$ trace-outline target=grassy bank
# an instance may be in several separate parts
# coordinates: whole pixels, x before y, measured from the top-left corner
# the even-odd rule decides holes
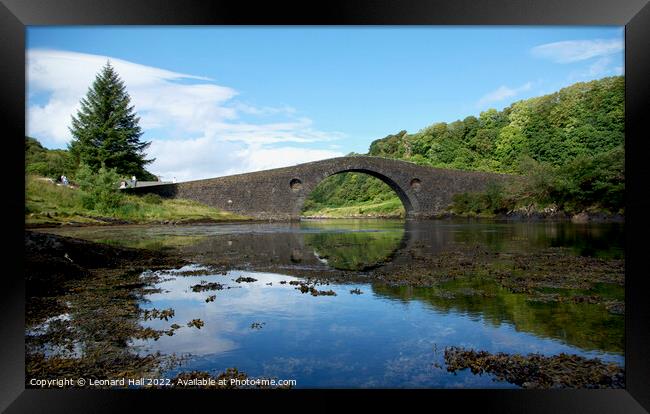
[[[168,200],[155,196],[146,196],[124,195],[119,206],[109,212],[90,209],[84,206],[84,192],[79,189],[57,185],[42,177],[30,175],[26,177],[25,222],[27,226],[43,226],[67,224],[89,224],[136,223],[140,224],[168,222],[196,222],[200,221],[211,222],[248,220],[248,218],[213,208],[194,201],[179,199]]]
[[[405,211],[400,200],[396,197],[385,201],[360,203],[351,206],[329,207],[325,207],[303,211],[301,214],[303,217],[320,218],[341,218],[360,217],[383,218],[403,218],[405,215]]]

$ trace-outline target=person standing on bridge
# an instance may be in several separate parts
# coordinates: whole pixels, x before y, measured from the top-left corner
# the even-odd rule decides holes
[[[134,175],[133,174],[132,179],[133,187],[136,187],[137,183],[136,176]]]

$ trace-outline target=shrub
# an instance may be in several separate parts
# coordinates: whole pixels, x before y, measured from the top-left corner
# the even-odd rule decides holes
[[[484,210],[487,206],[485,205],[484,198],[483,194],[479,193],[467,193],[457,194],[453,196],[453,201],[452,210],[456,213],[460,214],[473,213],[478,213]]]
[[[514,207],[514,203],[511,198],[507,196],[504,186],[497,183],[493,183],[488,186],[484,196],[485,202],[487,209],[494,213],[501,213],[506,212]]]
[[[580,155],[560,167],[556,167],[548,163],[536,161],[529,157],[522,157],[519,169],[525,178],[519,183],[513,183],[507,187],[496,185],[490,186],[484,193],[467,193],[458,195],[453,198],[452,211],[463,214],[489,211],[493,213],[506,212],[517,206],[532,206],[543,207],[554,204],[561,210],[571,213],[579,212],[589,208],[599,208],[615,212],[624,210],[625,169],[624,147],[618,146],[608,151],[593,155]]]
[[[108,169],[102,166],[96,174],[88,165],[82,164],[76,172],[76,180],[82,190],[85,194],[82,200],[84,208],[98,211],[102,213],[110,213],[120,206],[123,198],[122,194],[118,191],[118,185],[120,178],[114,169]]]
[[[614,211],[624,207],[625,173],[624,147],[620,146],[609,151],[591,156],[580,156],[568,163],[560,170],[563,184],[561,197],[576,210],[595,205]]]
[[[459,214],[465,214],[472,213],[476,214],[483,213],[491,213],[489,214],[504,213],[513,209],[515,205],[516,196],[510,190],[505,188],[502,184],[492,183],[487,188],[485,192],[465,193],[453,195],[452,211]]]
[[[115,213],[121,218],[128,220],[137,220],[143,218],[143,213],[142,206],[136,203],[130,202],[124,202],[115,209]]]

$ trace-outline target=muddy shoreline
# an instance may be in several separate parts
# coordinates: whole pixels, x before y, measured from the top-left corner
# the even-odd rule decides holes
[[[606,364],[597,359],[589,359],[574,355],[561,354],[548,357],[537,354],[521,355],[517,354],[511,355],[501,353],[493,354],[483,351],[474,351],[456,347],[446,348],[444,354],[448,372],[454,372],[470,369],[475,375],[492,374],[498,379],[507,381],[528,389],[586,388],[591,389],[614,388],[625,388],[624,370],[615,364]]]
[[[431,217],[421,218],[424,220],[432,220],[471,219],[502,221],[511,222],[528,221],[533,222],[546,221],[561,222],[584,223],[625,223],[625,216],[621,214],[609,214],[598,212],[583,212],[576,214],[572,214],[561,211],[543,211],[520,209],[512,212],[497,214],[460,214],[447,212]],[[386,214],[356,215],[339,217],[315,215],[311,216],[302,216],[301,219],[316,220],[326,219],[328,220],[351,219],[404,219],[404,215]],[[418,218],[412,218],[411,220],[418,220]]]
[[[104,384],[93,388],[125,387],[125,377],[136,382],[142,378],[159,378],[163,370],[171,368],[182,361],[182,357],[153,354],[141,356],[128,350],[127,342],[132,338],[156,339],[163,335],[171,335],[182,326],[173,323],[172,329],[159,331],[140,327],[139,319],[167,319],[174,316],[173,309],[145,311],[139,309],[137,303],[161,278],[154,272],[143,278],[142,273],[146,271],[178,269],[190,263],[174,253],[109,246],[80,239],[26,230],[25,235],[26,271],[26,302],[25,371],[27,388],[42,388],[30,382],[35,379],[41,382],[51,380],[56,388],[59,378],[83,378]],[[217,375],[195,371],[179,373],[170,383],[173,388],[292,388],[288,386],[272,387],[264,384],[265,378],[252,378],[232,367]],[[203,322],[196,318],[186,326],[200,328]],[[248,385],[232,385],[231,380],[248,381]],[[146,388],[165,388],[157,385],[138,384]],[[75,326],[64,316],[74,314]],[[47,348],[57,348],[56,353],[47,356]],[[217,385],[199,385],[208,380]],[[75,388],[77,384],[67,385],[63,388]],[[83,355],[76,352],[79,347],[83,348]]]
[[[546,221],[553,222],[592,223],[625,223],[625,216],[620,214],[589,213],[585,212],[577,214],[571,214],[563,212],[556,212],[518,211],[506,214],[490,215],[489,216],[446,213],[433,217],[421,218],[405,218],[401,215],[357,215],[341,217],[319,216],[301,216],[299,220],[348,220],[352,219],[373,220],[389,219],[410,220],[438,220],[443,221],[457,219],[478,220],[493,220],[499,222],[542,222]],[[99,221],[90,223],[75,222],[30,224],[26,222],[25,229],[32,230],[71,227],[116,226],[134,225],[161,226],[170,225],[217,224],[256,223],[279,222],[287,222],[287,220],[260,220],[256,219],[240,220],[221,220],[201,219],[179,220],[167,220],[147,222],[134,222],[103,217],[88,217]]]
[[[29,231],[25,231],[25,251],[26,331],[25,344],[26,362],[26,387],[31,378],[52,379],[66,377],[81,377],[99,379],[123,376],[151,375],[157,373],[164,359],[157,355],[140,356],[127,350],[126,342],[142,333],[139,318],[138,302],[154,280],[144,280],[139,276],[147,269],[177,268],[187,263],[181,258],[155,252],[109,246],[73,238]]]
[[[72,227],[99,227],[122,226],[164,226],[204,224],[233,224],[242,223],[246,224],[253,223],[266,222],[268,221],[251,219],[247,220],[223,220],[201,219],[175,220],[168,220],[145,222],[134,222],[120,219],[116,219],[101,217],[88,217],[99,221],[90,223],[76,222],[52,223],[43,223],[35,224],[25,223],[25,230],[33,230]]]

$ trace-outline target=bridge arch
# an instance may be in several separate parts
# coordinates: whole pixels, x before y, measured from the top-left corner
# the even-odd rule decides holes
[[[416,176],[410,181],[417,184],[411,184],[411,191],[405,188],[389,175],[374,168],[349,166],[335,171],[329,170],[324,173],[318,175],[312,179],[308,186],[303,186],[301,178],[295,178],[290,181],[291,188],[295,191],[305,191],[296,200],[295,214],[300,215],[305,202],[314,189],[322,182],[329,177],[340,174],[349,173],[360,173],[369,175],[378,179],[389,186],[394,193],[398,196],[405,210],[406,217],[412,216],[419,208],[418,201],[411,192],[419,190],[419,185],[420,181]]]

